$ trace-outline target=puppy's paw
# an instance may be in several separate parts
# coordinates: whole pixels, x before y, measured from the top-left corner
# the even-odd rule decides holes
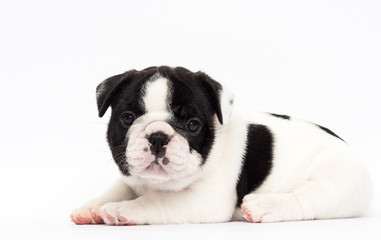
[[[120,202],[116,202],[108,203],[104,205],[100,208],[100,215],[106,224],[111,225],[128,225],[145,224],[144,217],[142,213],[143,209],[132,201],[124,201]]]
[[[297,220],[301,219],[299,206],[294,197],[290,194],[283,193],[285,194],[252,194],[246,195],[243,200],[242,207],[243,216],[246,220],[254,223],[269,222],[275,222],[284,221]]]
[[[100,217],[99,212],[100,207],[104,204],[104,202],[92,201],[79,208],[75,209],[71,214],[71,220],[76,224],[103,224],[104,222],[102,218]]]

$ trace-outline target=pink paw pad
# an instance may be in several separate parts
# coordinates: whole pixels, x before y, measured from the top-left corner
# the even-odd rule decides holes
[[[79,214],[76,216],[72,215],[71,217],[72,221],[76,224],[90,224],[91,222],[91,218],[83,217],[82,218]]]
[[[92,217],[94,220],[96,224],[103,224],[104,222],[102,218],[95,213],[94,214],[93,212]]]
[[[107,212],[106,214],[106,218],[111,222],[115,222],[115,218],[109,214]]]
[[[119,216],[118,219],[119,222],[124,223],[122,222],[127,222],[127,219],[125,217],[121,216]]]
[[[117,225],[128,225],[128,221],[125,217],[121,216],[119,216],[118,219]]]
[[[250,222],[255,223],[261,223],[262,221],[261,219],[257,220],[254,220],[252,216],[250,211],[245,207],[244,206],[242,207],[243,213]],[[245,202],[245,200],[242,201]]]
[[[118,221],[119,223],[117,224],[122,225],[132,226],[136,225],[135,223],[128,221],[125,217],[121,216],[118,217]]]
[[[73,223],[78,224],[79,224],[79,222],[76,218],[76,216],[75,218],[72,214],[70,217]]]

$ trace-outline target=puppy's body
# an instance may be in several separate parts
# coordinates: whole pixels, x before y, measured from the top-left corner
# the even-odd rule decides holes
[[[351,217],[360,216],[369,204],[371,193],[369,178],[363,164],[343,140],[327,129],[314,124],[285,116],[265,113],[233,111],[233,97],[227,90],[202,73],[192,73],[182,68],[159,67],[133,73],[131,79],[126,84],[126,76],[107,80],[98,87],[97,97],[101,117],[110,104],[113,110],[108,131],[108,138],[114,158],[123,176],[109,192],[73,212],[72,218],[75,223],[104,223],[117,225],[140,224],[194,223],[221,222],[245,219],[252,222],[267,222]]]

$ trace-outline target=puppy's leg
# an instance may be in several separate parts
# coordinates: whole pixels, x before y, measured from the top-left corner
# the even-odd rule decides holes
[[[303,218],[303,214],[300,205],[295,197],[292,193],[265,193],[257,194],[253,193],[245,196],[243,200],[242,207],[243,217],[248,221],[257,223],[264,222],[291,221],[289,220],[300,220]]]
[[[335,188],[327,188],[318,181],[313,180],[309,180],[302,186],[290,193],[271,193],[249,194],[243,199],[242,210],[244,218],[251,222],[268,222],[291,221],[301,220],[322,219],[356,217],[361,216],[368,206],[369,200],[368,193],[361,191],[350,193],[349,186],[345,187],[348,193],[342,195],[341,189]]]
[[[105,204],[101,207],[100,212],[102,218],[104,218],[106,224],[113,225],[150,224],[168,224],[197,223],[226,222],[230,220],[234,211],[235,205],[235,192],[231,195],[221,194],[213,194],[213,192],[201,192],[195,189],[191,190],[186,190],[179,192],[153,192],[131,201],[125,201]]]
[[[322,168],[313,175],[310,179],[300,186],[292,191],[287,193],[255,193],[249,194],[243,199],[242,209],[243,215],[248,221],[255,222],[271,222],[300,220],[319,219],[344,218],[361,216],[369,205],[371,197],[371,186],[369,177],[364,167],[354,161],[351,162],[350,155],[346,159],[344,164],[340,161],[336,161],[336,165],[332,163]]]
[[[71,218],[74,223],[79,224],[98,224],[104,222],[100,216],[99,211],[100,207],[106,203],[111,202],[127,200],[132,199],[136,197],[132,190],[120,177],[109,190],[99,197],[88,202],[79,208],[75,210],[71,214]]]

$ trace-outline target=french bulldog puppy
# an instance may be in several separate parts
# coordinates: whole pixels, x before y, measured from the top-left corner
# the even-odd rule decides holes
[[[370,204],[372,192],[369,176],[363,163],[348,144],[327,128],[288,116],[259,112],[243,112],[233,109],[234,99],[232,94],[220,84],[201,72],[193,72],[181,67],[173,68],[163,66],[147,68],[140,71],[133,70],[108,78],[97,87],[97,102],[100,118],[110,106],[112,111],[107,133],[107,137],[113,157],[121,173],[121,177],[110,190],[76,210],[70,215],[75,224],[91,224],[102,223],[113,225],[203,223],[214,223],[243,220],[256,223],[319,219],[344,218],[361,216]]]

